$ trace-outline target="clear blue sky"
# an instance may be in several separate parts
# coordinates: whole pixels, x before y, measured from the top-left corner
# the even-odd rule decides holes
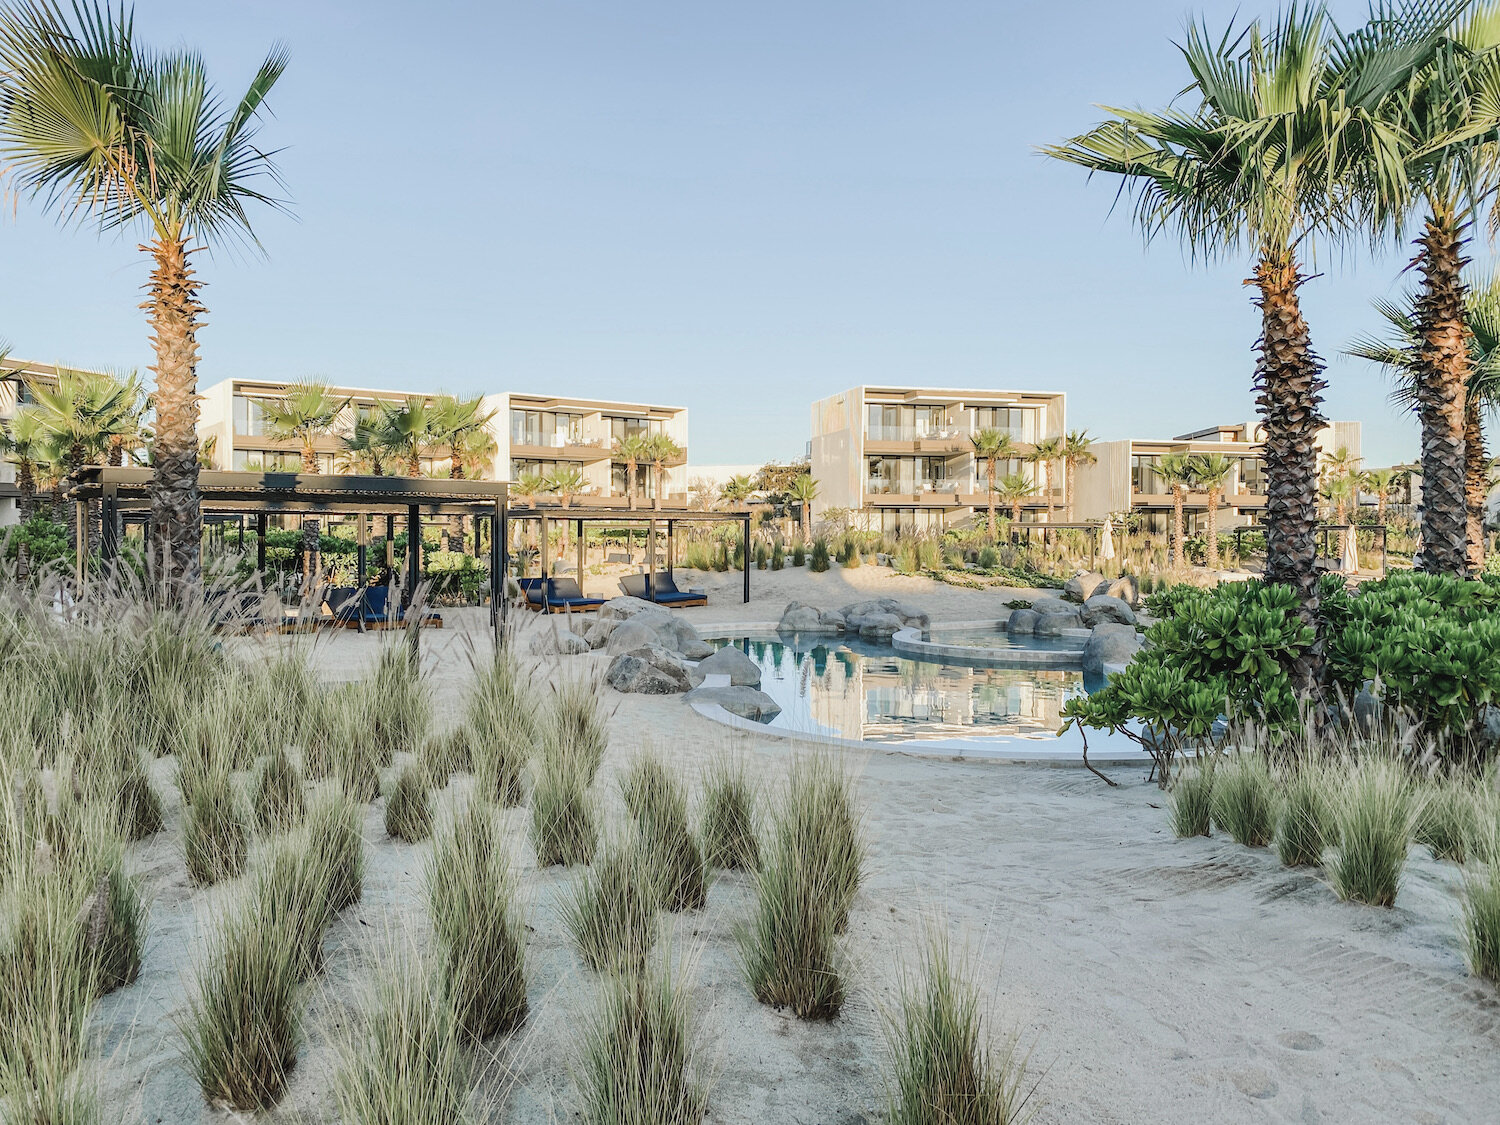
[[[689,405],[692,461],[737,463],[801,455],[811,400],[861,382],[1066,390],[1070,423],[1103,438],[1162,436],[1253,416],[1251,349],[1258,327],[1241,260],[1195,268],[1171,241],[1145,249],[1124,208],[1109,214],[1115,188],[1032,151],[1094,123],[1094,103],[1162,105],[1187,83],[1171,42],[1192,10],[1177,3],[767,0],[752,4],[601,0],[482,4],[262,0],[254,4],[143,0],[135,11],[143,40],[201,48],[220,82],[237,93],[272,40],[285,39],[293,54],[261,139],[278,147],[296,218],[256,216],[266,258],[231,253],[199,258],[210,324],[201,334],[200,382],[265,374],[380,387],[543,391]],[[152,359],[139,302],[148,267],[136,239],[61,228],[25,201],[1,219],[0,331],[24,358],[145,368]],[[1414,457],[1415,422],[1388,406],[1381,377],[1337,354],[1352,336],[1375,326],[1368,299],[1399,294],[1410,248],[1394,247],[1383,257],[1325,258],[1305,297],[1315,345],[1330,364],[1329,416],[1362,419],[1368,464]],[[1216,0],[1200,8],[1219,27],[1237,6]]]

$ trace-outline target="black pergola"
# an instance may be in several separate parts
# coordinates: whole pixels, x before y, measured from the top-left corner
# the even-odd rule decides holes
[[[666,573],[671,576],[675,563],[674,534],[677,523],[740,523],[742,530],[743,601],[749,603],[751,558],[750,548],[752,512],[744,509],[718,512],[686,509],[661,509],[633,510],[625,508],[609,509],[596,507],[534,505],[527,507],[509,507],[505,514],[505,531],[500,538],[500,557],[509,561],[509,522],[523,520],[549,521],[573,522],[575,526],[576,574],[581,585],[584,566],[584,525],[589,524],[619,527],[643,524],[647,525],[650,556],[648,563],[648,590],[655,568],[655,548],[658,526],[664,523],[666,531]],[[545,529],[542,537],[543,549],[541,566],[545,578],[547,571]]]
[[[408,589],[415,590],[420,582],[421,526],[423,517],[472,516],[478,521],[489,520],[492,528],[505,528],[508,488],[504,482],[401,477],[203,470],[198,477],[201,507],[206,517],[255,516],[258,547],[257,570],[265,570],[265,538],[268,514],[386,516],[388,550],[397,516],[405,517],[408,536]],[[149,525],[151,469],[90,466],[80,470],[67,496],[76,502],[80,539],[80,567],[86,553],[87,505],[100,504],[101,526],[100,554],[106,561],[117,556],[124,521],[132,516]],[[491,619],[498,644],[505,611],[503,576],[506,570],[503,532],[490,535]],[[359,519],[358,580],[362,586],[367,564],[364,519]]]

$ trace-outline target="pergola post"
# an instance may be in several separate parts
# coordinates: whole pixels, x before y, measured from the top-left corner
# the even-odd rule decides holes
[[[88,550],[88,506],[86,501],[76,501],[75,506],[76,553],[76,581],[81,590],[85,582]]]
[[[498,653],[503,641],[505,620],[508,601],[508,525],[505,502],[497,500],[494,505],[490,546],[491,621],[495,646]],[[476,517],[476,535],[478,522]]]
[[[105,490],[101,498],[101,556],[104,561],[111,562],[118,556],[120,534],[117,489],[112,486]]]
[[[750,517],[747,513],[743,520],[742,556],[743,570],[743,602],[748,604],[750,597],[750,548],[751,526]]]
[[[668,518],[666,537],[666,573],[669,579],[673,578],[675,558],[675,521]]]
[[[268,516],[265,510],[261,510],[256,513],[257,553],[257,571],[263,578],[266,567],[266,538],[268,527]]]
[[[385,567],[388,572],[394,573],[394,554],[395,518],[394,514],[387,514],[386,519],[385,552]]]
[[[421,552],[422,544],[420,507],[416,504],[409,504],[408,509],[407,531],[408,537],[408,586],[405,599],[409,619],[406,624],[412,663],[416,667],[420,658],[420,630],[421,608],[416,601],[416,593],[421,571]]]
[[[576,522],[575,566],[576,565],[575,575],[580,591],[583,589],[584,573],[586,558],[586,546],[584,538],[584,520],[580,517]]]
[[[646,554],[646,585],[647,599],[654,602],[654,578],[656,559],[656,548],[657,526],[655,518],[649,518],[648,523],[648,542]]]

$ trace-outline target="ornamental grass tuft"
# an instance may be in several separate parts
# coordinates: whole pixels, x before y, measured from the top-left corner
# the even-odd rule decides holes
[[[1332,817],[1337,829],[1337,849],[1327,867],[1331,882],[1341,900],[1388,907],[1395,903],[1418,812],[1410,780],[1400,763],[1382,758],[1369,758],[1359,763],[1335,795]]]
[[[754,827],[755,790],[747,776],[743,761],[720,757],[712,760],[706,772],[701,820],[701,831],[706,861],[712,868],[753,870],[758,866],[760,850]]]
[[[396,771],[386,794],[384,813],[385,828],[388,835],[409,843],[416,843],[428,838],[432,831],[432,810],[427,788],[428,772],[417,760],[410,760]]]
[[[1239,753],[1214,768],[1212,803],[1214,824],[1227,833],[1237,842],[1248,847],[1263,847],[1270,843],[1276,827],[1277,807],[1276,785],[1264,755],[1260,753]]]
[[[656,914],[662,903],[658,868],[643,851],[644,841],[632,836],[613,841],[576,883],[563,904],[564,921],[583,959],[592,969],[640,973],[644,970],[656,936]]]
[[[647,754],[637,759],[620,780],[625,805],[638,825],[641,848],[655,869],[664,908],[675,912],[702,909],[707,903],[707,870],[702,851],[690,828],[685,793],[659,757]]]
[[[1278,857],[1284,865],[1290,867],[1319,865],[1334,831],[1329,790],[1330,782],[1328,767],[1305,759],[1285,779],[1274,843]]]
[[[1201,763],[1195,767],[1177,770],[1169,794],[1171,823],[1175,835],[1179,838],[1210,835],[1213,806],[1213,767],[1209,764]]]

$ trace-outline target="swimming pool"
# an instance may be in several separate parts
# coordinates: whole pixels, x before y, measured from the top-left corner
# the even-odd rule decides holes
[[[737,637],[708,640],[716,648],[733,644],[761,667],[761,687],[783,710],[766,724],[772,729],[872,742],[898,742],[1004,736],[1050,740],[1061,725],[1060,711],[1067,700],[1101,684],[1086,685],[1080,668],[959,664],[902,655],[886,644],[851,638]],[[1079,651],[1077,644],[1019,641],[1015,648]]]

